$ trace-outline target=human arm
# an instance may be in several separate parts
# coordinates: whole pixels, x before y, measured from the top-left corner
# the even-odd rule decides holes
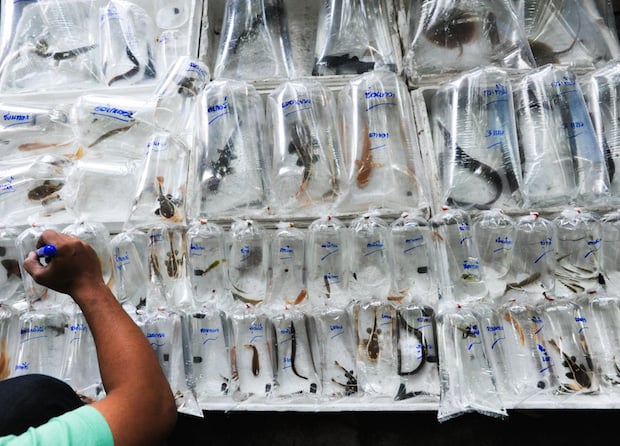
[[[176,407],[169,384],[146,337],[121,306],[103,280],[100,263],[96,253],[89,245],[78,238],[46,229],[37,242],[37,247],[53,243],[57,248],[57,253],[44,267],[34,252],[29,253],[24,262],[24,267],[37,283],[62,293],[69,294],[81,309],[92,333],[96,347],[101,376],[106,392],[106,397],[92,404],[106,419],[112,432],[116,446],[153,445],[163,441],[171,431],[176,421]]]

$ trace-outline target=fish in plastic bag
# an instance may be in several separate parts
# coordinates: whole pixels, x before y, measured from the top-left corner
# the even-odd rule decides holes
[[[425,197],[427,193],[425,175],[422,169],[410,94],[404,81],[393,72],[378,70],[357,76],[349,81],[340,92],[338,96],[339,121],[342,127],[342,151],[347,189],[338,200],[337,209],[344,212],[366,212],[371,208],[381,208],[387,210],[400,210],[404,208],[421,208],[427,205]]]
[[[319,14],[314,65],[312,72],[312,76],[359,74],[381,68],[396,72],[401,64],[400,53],[395,50],[390,24],[393,19],[390,15],[391,11],[388,7],[388,3],[383,0],[374,1],[358,0],[344,0],[340,1],[326,0],[321,2],[321,6]]]
[[[263,101],[255,87],[243,81],[226,79],[213,81],[206,86],[196,106],[196,124],[195,129],[196,143],[192,156],[191,175],[194,199],[192,213],[193,217],[238,216],[242,213],[256,212],[264,207],[267,201],[267,173],[265,169],[265,122]]]
[[[19,229],[15,228],[2,228],[0,232],[0,304],[12,302],[23,297],[24,291],[21,268],[16,245],[16,240],[20,233]]]
[[[15,311],[8,305],[0,300],[0,380],[6,379],[12,375],[15,367],[15,361],[17,353],[19,339],[18,334],[17,325],[19,317]]]
[[[114,263],[114,269],[110,287],[117,299],[123,307],[135,310],[146,306],[147,286],[149,282],[149,271],[146,253],[148,248],[149,240],[147,234],[139,229],[120,232],[112,237],[109,243]]]
[[[336,107],[335,97],[327,87],[315,80],[309,79],[298,79],[284,82],[274,89],[267,98],[266,109],[271,151],[268,164],[271,206],[275,212],[281,215],[305,215],[330,210],[339,195],[342,181],[341,174],[341,150],[335,111]]]

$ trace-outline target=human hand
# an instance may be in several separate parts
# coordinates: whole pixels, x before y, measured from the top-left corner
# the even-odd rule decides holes
[[[59,292],[75,297],[81,291],[104,284],[100,260],[92,247],[77,237],[64,234],[51,230],[45,230],[40,236],[36,244],[36,249],[48,244],[54,245],[57,250],[55,255],[47,260],[47,265],[42,265],[35,251],[30,252],[23,263],[24,268],[37,283]]]

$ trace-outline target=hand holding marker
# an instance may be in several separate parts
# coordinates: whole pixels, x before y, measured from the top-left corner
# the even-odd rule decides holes
[[[40,257],[44,257],[48,258],[52,257],[57,254],[57,249],[55,245],[49,244],[47,244],[35,250],[37,256]]]

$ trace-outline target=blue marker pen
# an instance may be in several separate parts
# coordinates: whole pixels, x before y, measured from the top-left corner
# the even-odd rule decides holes
[[[51,244],[48,244],[36,249],[35,253],[36,252],[37,256],[42,257],[53,257],[57,252],[57,247]]]

